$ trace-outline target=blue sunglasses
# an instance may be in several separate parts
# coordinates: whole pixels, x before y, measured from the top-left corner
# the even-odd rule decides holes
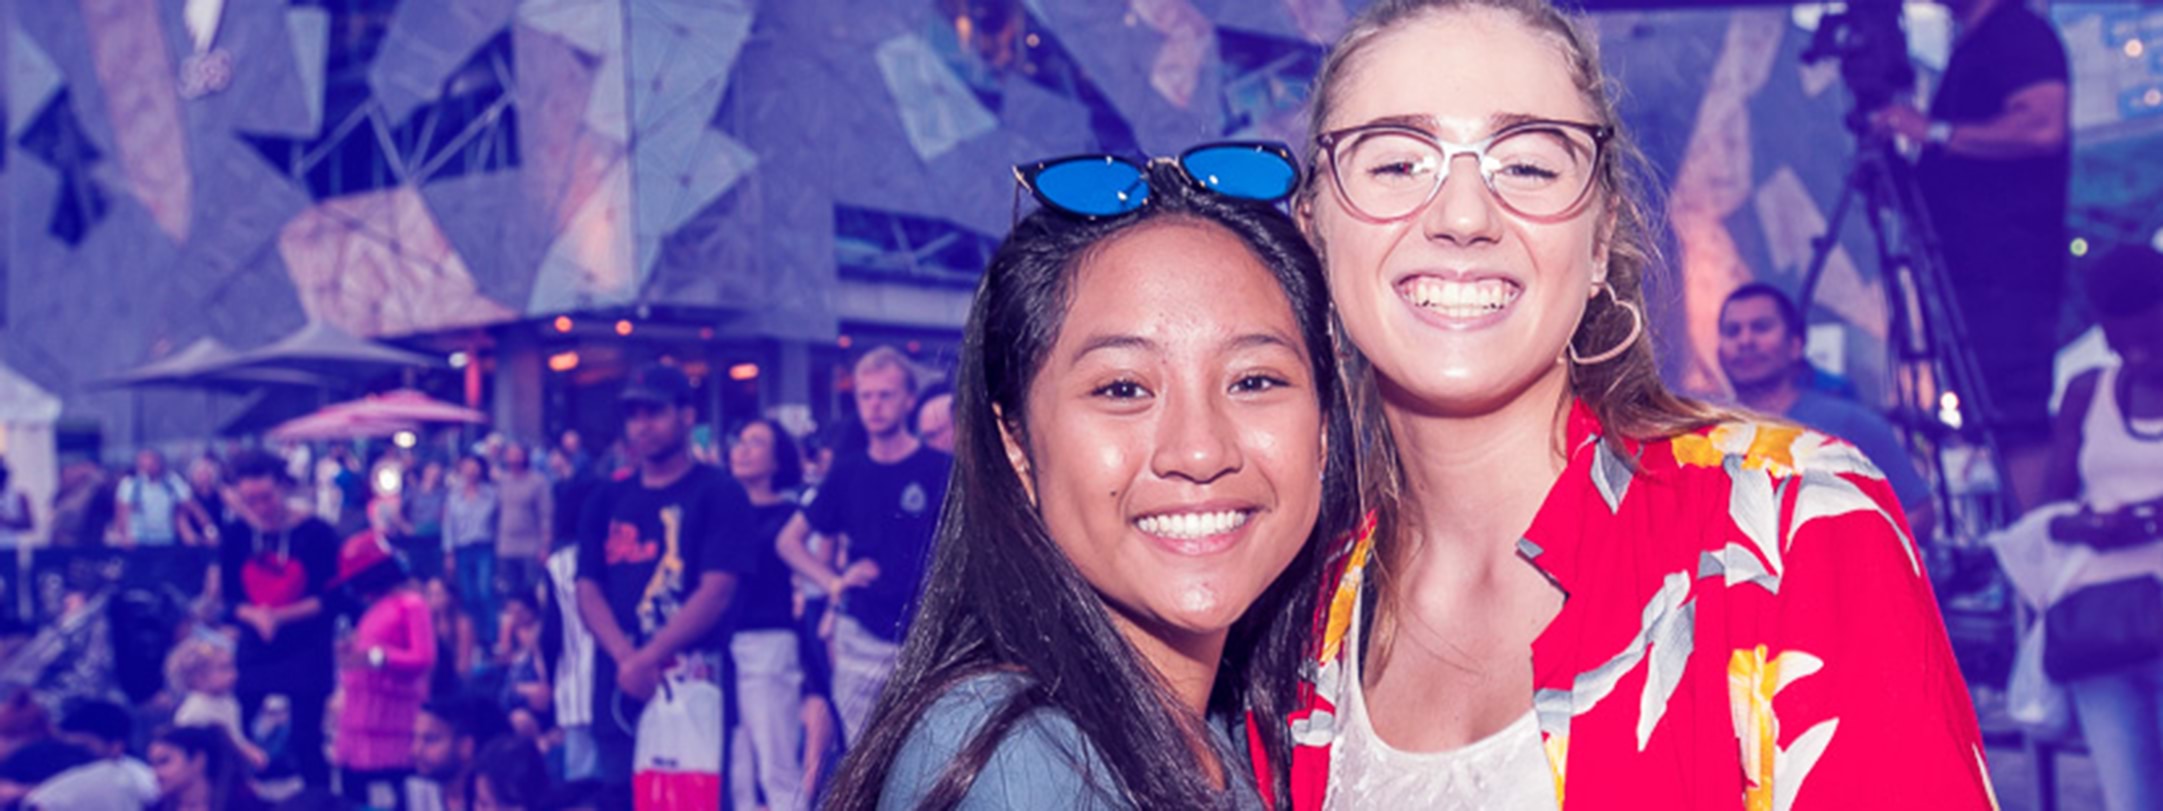
[[[1057,158],[1013,167],[1016,181],[1045,206],[1090,220],[1129,214],[1143,207],[1149,199],[1147,164],[1114,155],[1090,154]],[[1228,141],[1197,145],[1175,158],[1156,158],[1149,162],[1173,161],[1199,188],[1229,197],[1273,204],[1290,196],[1298,183],[1298,168],[1290,150],[1282,143],[1254,141]]]

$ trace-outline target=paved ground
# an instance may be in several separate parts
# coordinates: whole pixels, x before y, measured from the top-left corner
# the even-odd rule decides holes
[[[2044,811],[2047,807],[2040,802],[2036,792],[2036,763],[2022,747],[1991,746],[1987,753],[2001,811]],[[2057,798],[2056,811],[2105,811],[2093,764],[2085,755],[2056,755]]]

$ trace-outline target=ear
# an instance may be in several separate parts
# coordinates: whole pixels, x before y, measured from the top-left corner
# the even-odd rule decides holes
[[[1295,191],[1291,207],[1292,218],[1299,232],[1311,243],[1315,244],[1318,252],[1320,247],[1316,228],[1314,195],[1299,193]]]
[[[1593,281],[1596,286],[1607,281],[1609,263],[1612,258],[1612,246],[1619,220],[1619,210],[1612,205],[1607,205],[1601,215],[1601,224],[1595,238],[1592,254],[1594,266]]]
[[[993,405],[993,413],[1007,458],[1011,467],[1033,506],[1039,503],[1034,488],[1033,474],[1026,449],[1014,436],[1004,415],[1003,410],[997,405]]]

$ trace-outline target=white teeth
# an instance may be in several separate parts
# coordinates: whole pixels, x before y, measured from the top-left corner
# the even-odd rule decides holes
[[[1405,284],[1405,294],[1417,306],[1437,311],[1449,317],[1470,319],[1496,312],[1508,306],[1518,296],[1518,290],[1508,282],[1498,279],[1486,279],[1473,282],[1447,281],[1431,277],[1419,277]]]
[[[1252,514],[1247,511],[1233,510],[1203,513],[1160,514],[1142,517],[1135,522],[1137,527],[1148,534],[1175,539],[1188,539],[1212,536],[1229,532],[1243,525]]]

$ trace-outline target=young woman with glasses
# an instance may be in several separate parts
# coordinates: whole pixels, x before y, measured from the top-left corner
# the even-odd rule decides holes
[[[1017,176],[1046,206],[1020,222],[986,269],[967,326],[956,386],[956,462],[920,610],[865,737],[849,754],[823,807],[844,809],[1043,808],[1138,809],[1262,808],[1241,717],[1282,718],[1290,709],[1310,627],[1320,542],[1346,530],[1353,509],[1347,423],[1337,388],[1320,266],[1287,216],[1269,204],[1291,192],[1295,173],[1287,151],[1227,144],[1141,165],[1099,155],[1027,166]],[[1286,726],[1271,724],[1256,747],[1282,780],[1291,747]]]
[[[1294,203],[1301,225],[1321,253],[1347,353],[1347,389],[1359,435],[1360,487],[1371,517],[1340,552],[1322,586],[1310,689],[1289,722],[1296,743],[1290,800],[1295,808],[1987,808],[1989,789],[1977,727],[1913,541],[1884,478],[1850,445],[1787,425],[1738,422],[1662,388],[1642,303],[1655,240],[1635,182],[1639,157],[1622,131],[1590,37],[1544,0],[1379,0],[1334,45],[1314,86],[1312,173]]]

